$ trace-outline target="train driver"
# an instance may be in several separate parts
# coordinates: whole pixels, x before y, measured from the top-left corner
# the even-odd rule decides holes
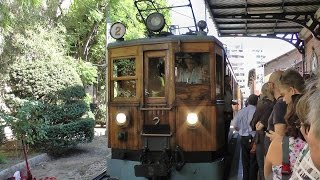
[[[185,54],[182,58],[182,64],[180,68],[179,66],[178,73],[178,77],[177,82],[181,82],[189,84],[201,84],[202,82],[202,69],[198,63],[200,62],[195,60],[197,59],[196,58],[189,54]]]

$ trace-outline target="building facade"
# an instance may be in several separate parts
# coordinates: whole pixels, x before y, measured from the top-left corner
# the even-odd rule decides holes
[[[259,92],[254,91],[252,87],[252,84],[255,88],[260,90],[261,85],[262,86],[264,77],[263,64],[265,63],[266,57],[265,53],[260,49],[255,49],[248,47],[244,47],[243,44],[231,44],[233,45],[228,45],[226,48],[227,55],[233,69],[238,82],[239,87],[242,93],[244,98],[248,97],[251,93],[259,94]],[[253,70],[251,69],[255,69],[254,84],[251,83],[249,75],[249,71]]]
[[[269,79],[269,77],[274,71],[281,70],[285,70],[291,68],[293,68],[300,72],[300,74],[303,74],[303,62],[302,60],[303,56],[296,48],[264,64],[264,77],[265,79]]]

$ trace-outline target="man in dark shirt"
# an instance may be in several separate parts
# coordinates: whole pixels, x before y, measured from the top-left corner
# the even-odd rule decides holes
[[[279,88],[279,80],[283,72],[284,71],[276,71],[271,74],[271,75],[269,79],[269,86],[272,90],[275,100],[276,98],[276,103],[273,108],[273,110],[268,120],[268,124],[264,124],[264,127],[267,127],[267,130],[271,130],[282,136],[284,136],[286,131],[286,122],[284,118],[286,111],[287,106],[285,102],[282,99]],[[266,136],[265,139],[265,154],[267,153],[270,143],[270,138]]]

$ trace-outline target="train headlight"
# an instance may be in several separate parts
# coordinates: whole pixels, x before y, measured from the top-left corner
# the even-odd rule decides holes
[[[165,25],[165,21],[164,16],[160,13],[156,12],[151,14],[147,17],[146,22],[147,28],[151,31],[155,32],[159,32],[163,29]]]
[[[127,124],[128,122],[128,121],[127,117],[125,113],[118,113],[116,116],[116,121],[119,126],[123,126]]]
[[[195,113],[188,113],[186,121],[189,126],[194,127],[198,124],[199,120],[198,115]]]

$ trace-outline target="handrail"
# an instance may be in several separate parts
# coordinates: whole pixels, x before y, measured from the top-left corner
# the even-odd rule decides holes
[[[168,134],[151,134],[141,133],[141,136],[155,137],[171,137],[172,135],[172,133]]]

